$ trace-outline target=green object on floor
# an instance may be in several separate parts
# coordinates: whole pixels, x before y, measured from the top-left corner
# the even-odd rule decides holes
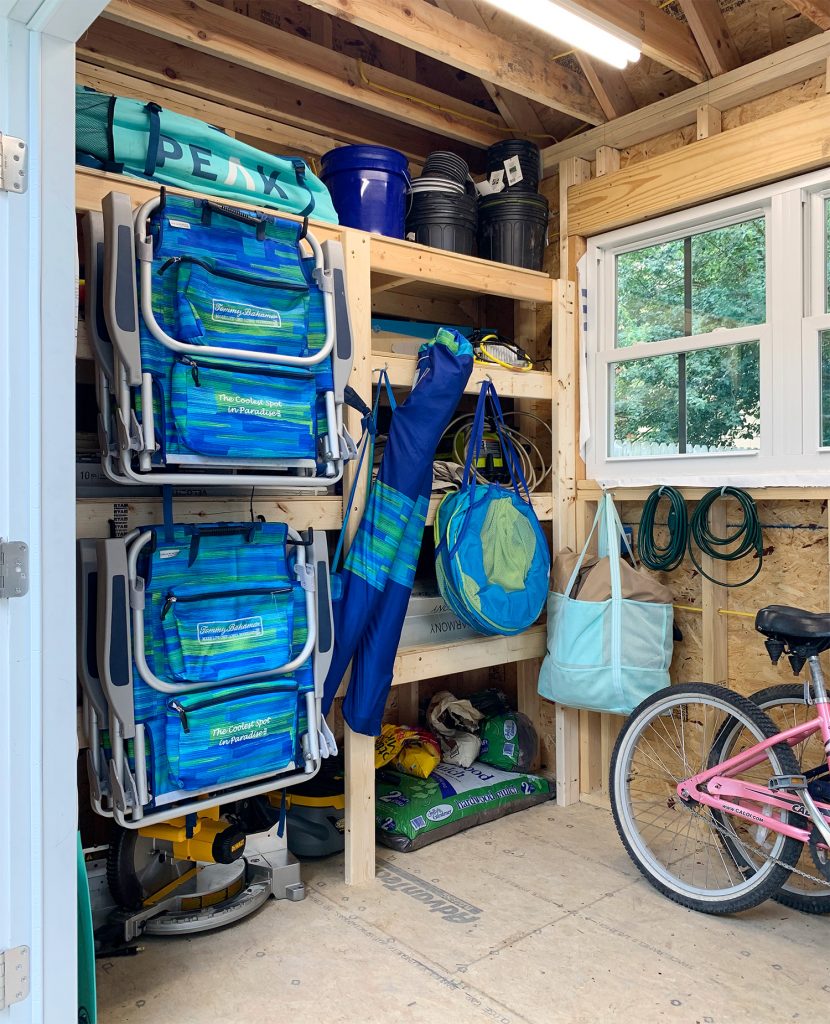
[[[409,852],[471,827],[491,821],[524,808],[552,799],[555,795],[552,785],[543,777],[529,774],[506,772],[476,761],[469,768],[441,762],[427,779],[418,779],[389,768],[378,770],[376,784],[376,815],[377,837],[382,844],[402,852]]]
[[[78,838],[77,873],[78,971],[78,1024],[96,1024],[97,1020],[94,937],[88,880],[80,833]]]

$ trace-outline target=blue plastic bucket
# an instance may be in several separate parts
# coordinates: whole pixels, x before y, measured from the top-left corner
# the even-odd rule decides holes
[[[390,237],[403,238],[406,207],[406,192],[409,180],[407,158],[395,149],[379,146],[358,145],[335,148],[322,157],[321,178],[329,190],[341,224]]]

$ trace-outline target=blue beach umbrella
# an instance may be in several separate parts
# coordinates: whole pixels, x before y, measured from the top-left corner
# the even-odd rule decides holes
[[[420,348],[416,381],[405,401],[394,409],[390,431],[377,477],[372,487],[363,516],[346,559],[342,575],[342,590],[334,612],[335,642],[332,662],[325,682],[323,710],[327,713],[350,662],[353,667],[343,707],[344,719],[355,732],[377,736],[391,682],[395,658],[420,551],[431,491],[435,450],[454,413],[474,366],[471,344],[458,331],[441,328],[433,341]]]

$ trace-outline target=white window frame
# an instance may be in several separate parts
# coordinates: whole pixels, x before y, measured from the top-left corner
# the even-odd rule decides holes
[[[586,270],[588,306],[585,362],[590,431],[585,448],[588,476],[606,485],[670,483],[710,486],[727,483],[746,486],[826,484],[819,474],[830,469],[830,447],[820,448],[820,387],[819,330],[830,330],[830,313],[825,312],[823,199],[830,199],[830,169],[823,170],[592,238],[588,241]],[[661,456],[609,456],[612,400],[609,364],[638,358],[696,350],[756,339],[760,345],[761,436],[759,450]],[[717,330],[708,334],[616,348],[616,258],[620,254],[761,216],[766,219],[767,316],[765,325]]]

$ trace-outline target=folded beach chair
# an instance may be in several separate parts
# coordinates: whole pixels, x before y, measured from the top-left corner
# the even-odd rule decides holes
[[[354,448],[343,429],[342,398],[353,360],[344,282],[342,247],[332,240],[319,244],[306,222],[239,209],[210,200],[162,193],[133,212],[128,195],[113,192],[104,198],[103,213],[89,212],[85,219],[86,324],[97,369],[96,382],[103,467],[109,479],[123,484],[264,486],[283,490],[322,489],[336,482]]]
[[[121,539],[79,542],[79,666],[93,808],[128,828],[136,828],[283,788],[314,775],[320,765],[321,693],[331,654],[332,622],[325,534],[303,536],[283,524],[253,522],[203,525],[171,525],[142,528]]]

